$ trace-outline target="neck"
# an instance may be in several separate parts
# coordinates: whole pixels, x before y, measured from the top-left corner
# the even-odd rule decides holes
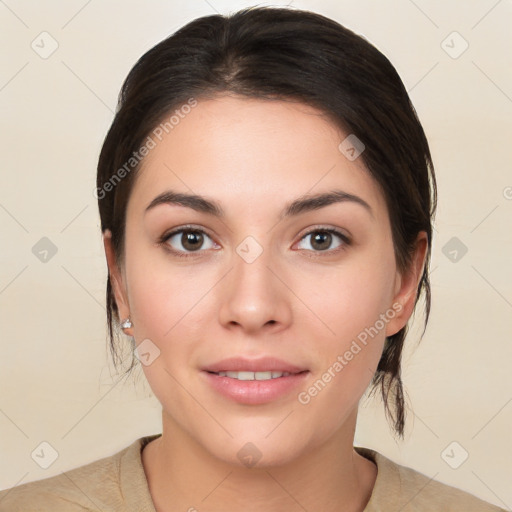
[[[142,452],[142,460],[156,512],[166,512],[173,510],[225,512],[243,509],[252,512],[276,512],[284,510],[321,510],[327,512],[362,512],[370,498],[377,472],[375,464],[356,453],[353,447],[353,442],[357,411],[356,409],[337,433],[321,445],[312,447],[287,462],[250,467],[221,460],[208,452],[175,422],[163,413],[163,435],[149,443]]]

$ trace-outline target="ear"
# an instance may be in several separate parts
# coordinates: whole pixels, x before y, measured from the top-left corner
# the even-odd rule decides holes
[[[103,239],[109,274],[110,279],[121,321],[130,317],[130,310],[123,275],[116,259],[110,230],[106,230],[103,234]],[[124,331],[127,335],[133,336],[132,328],[124,329]]]
[[[394,318],[389,321],[386,327],[386,337],[392,336],[402,329],[406,324],[413,312],[416,299],[418,286],[423,273],[428,246],[428,238],[425,231],[421,231],[418,235],[410,266],[403,274],[397,271],[394,293],[393,303],[393,308],[397,313]]]

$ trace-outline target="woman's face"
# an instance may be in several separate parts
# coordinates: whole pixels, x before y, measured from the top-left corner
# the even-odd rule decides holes
[[[346,137],[314,109],[301,104],[220,96],[199,102],[170,129],[153,132],[154,146],[145,159],[127,205],[125,259],[120,275],[113,267],[116,295],[122,318],[130,316],[143,369],[153,391],[162,405],[164,423],[191,438],[217,458],[240,465],[240,454],[253,450],[267,464],[285,463],[344,431],[376,369],[386,337],[403,327],[411,311],[403,306],[416,284],[407,287],[397,271],[388,215],[383,195],[355,152],[340,144]],[[299,375],[268,380],[269,373],[255,376],[264,379],[249,382],[207,373],[206,368],[233,356],[245,359],[277,358],[305,372]],[[163,193],[199,196],[217,205],[223,216],[170,202],[151,203]],[[301,207],[289,208],[295,201],[336,192],[344,200],[307,202]],[[180,228],[187,231],[166,236]]]

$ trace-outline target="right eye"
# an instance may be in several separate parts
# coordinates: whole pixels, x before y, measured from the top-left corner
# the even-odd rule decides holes
[[[204,230],[197,228],[185,226],[174,230],[166,234],[161,238],[160,243],[167,245],[170,251],[180,257],[187,257],[195,252],[200,252],[201,247],[204,245],[206,238],[211,241],[211,246],[206,248],[212,248],[216,245],[207,234]]]

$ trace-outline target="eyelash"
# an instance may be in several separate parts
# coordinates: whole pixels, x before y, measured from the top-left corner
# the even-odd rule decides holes
[[[198,252],[204,252],[200,250],[190,253],[186,253],[171,248],[166,242],[175,235],[179,233],[189,232],[200,233],[210,237],[207,232],[202,229],[193,226],[187,225],[164,234],[158,241],[158,245],[164,245],[166,250],[170,252],[174,255],[181,258],[187,258],[195,256]],[[329,233],[337,236],[342,240],[342,244],[338,247],[334,249],[322,251],[311,251],[321,256],[323,253],[331,255],[347,249],[345,247],[351,245],[351,241],[347,236],[336,229],[332,228],[324,228],[316,227],[303,235],[300,240],[301,241],[308,236],[315,233]],[[303,249],[309,252],[309,250]]]

